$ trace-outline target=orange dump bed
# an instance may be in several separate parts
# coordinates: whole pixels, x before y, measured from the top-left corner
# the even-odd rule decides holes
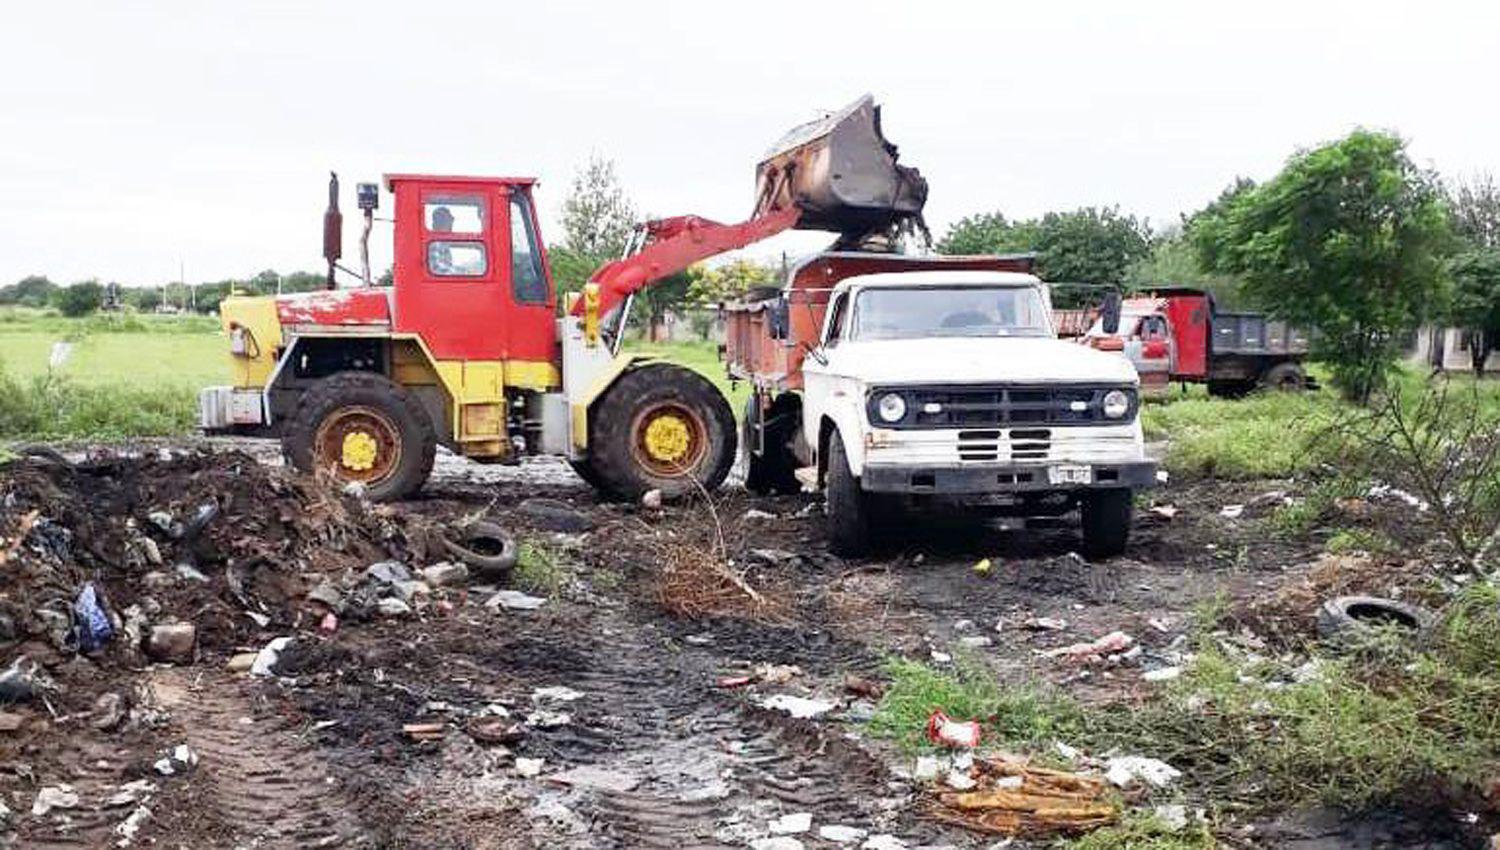
[[[731,377],[752,382],[758,389],[779,392],[802,387],[801,367],[807,346],[817,345],[831,291],[844,278],[875,273],[942,270],[1032,272],[1035,258],[1030,254],[990,256],[917,256],[856,252],[828,252],[811,257],[793,268],[779,297],[723,305],[726,321],[725,359]]]

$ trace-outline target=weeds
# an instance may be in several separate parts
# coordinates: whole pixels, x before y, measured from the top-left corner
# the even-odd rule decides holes
[[[175,435],[189,432],[197,423],[193,391],[185,388],[80,385],[60,375],[48,374],[21,381],[0,370],[0,438],[46,439],[51,438],[110,438]]]
[[[1197,821],[1180,830],[1175,829],[1152,813],[1131,813],[1118,824],[1091,832],[1062,845],[1067,850],[1210,850],[1218,846],[1207,825]]]
[[[884,665],[891,682],[870,722],[871,733],[897,740],[904,748],[915,750],[931,747],[924,734],[930,713],[938,709],[957,719],[979,719],[987,735],[998,738],[1003,746],[1015,748],[1038,745],[1074,736],[1081,727],[1083,712],[1071,699],[1036,686],[1009,686],[1000,684],[981,662],[960,657],[952,674],[907,659],[893,659]]]
[[[544,543],[533,540],[524,540],[517,547],[517,558],[513,573],[515,584],[525,591],[551,597],[559,595],[567,583],[566,561],[562,554]]]
[[[1175,473],[1237,479],[1286,477],[1317,468],[1326,458],[1308,444],[1308,438],[1333,422],[1340,405],[1330,397],[1316,393],[1260,393],[1241,400],[1226,400],[1196,397],[1147,406],[1142,411],[1142,425],[1149,439],[1171,438],[1165,462]]]

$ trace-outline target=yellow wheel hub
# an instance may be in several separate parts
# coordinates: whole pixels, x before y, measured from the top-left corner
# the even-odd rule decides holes
[[[341,463],[345,468],[356,471],[366,471],[373,468],[378,454],[378,444],[374,437],[363,431],[353,431],[345,435],[342,444]]]
[[[676,462],[687,456],[691,447],[691,431],[688,423],[675,414],[666,413],[657,416],[650,421],[645,429],[644,444],[647,452],[653,460],[661,462]]]

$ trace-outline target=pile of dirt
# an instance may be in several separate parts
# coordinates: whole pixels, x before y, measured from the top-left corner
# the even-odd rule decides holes
[[[92,588],[113,633],[94,661],[133,660],[142,637],[155,625],[177,622],[193,625],[196,653],[228,651],[267,629],[295,628],[316,613],[302,603],[307,590],[327,574],[362,568],[382,559],[423,562],[441,545],[434,522],[391,512],[314,481],[262,465],[244,453],[164,452],[141,455],[101,454],[75,463],[53,453],[23,456],[0,469],[0,573],[8,590],[0,605],[0,645],[18,640],[32,658],[65,655],[90,646],[81,628],[80,595]]]

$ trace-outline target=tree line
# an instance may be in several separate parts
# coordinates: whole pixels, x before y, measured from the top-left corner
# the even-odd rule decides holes
[[[194,312],[204,314],[216,313],[222,300],[232,292],[247,295],[268,295],[280,292],[302,292],[324,288],[325,274],[310,272],[294,272],[284,275],[273,270],[265,270],[253,276],[194,284],[175,282],[154,286],[131,287],[92,279],[64,285],[57,284],[44,275],[30,275],[15,283],[0,288],[0,305],[21,306],[40,309],[51,308],[66,316],[79,317],[104,309],[125,309],[141,312]]]

